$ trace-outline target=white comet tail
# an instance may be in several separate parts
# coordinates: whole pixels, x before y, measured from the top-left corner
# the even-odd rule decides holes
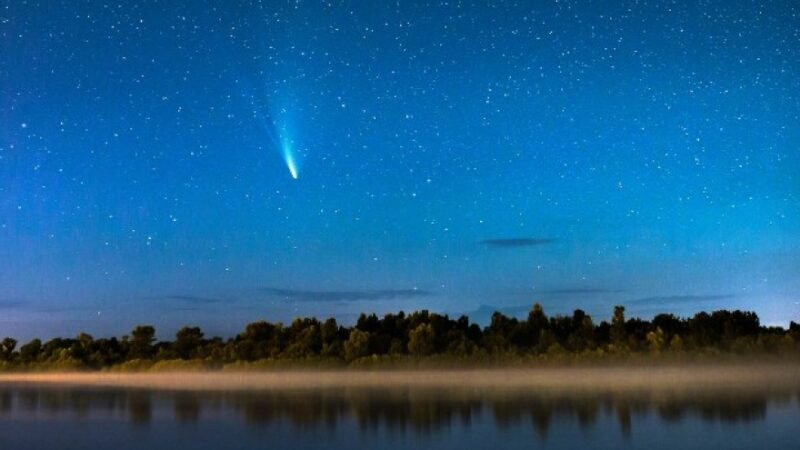
[[[298,172],[296,164],[292,154],[289,152],[285,152],[284,157],[285,155],[285,160],[288,168],[293,179],[298,179]]]

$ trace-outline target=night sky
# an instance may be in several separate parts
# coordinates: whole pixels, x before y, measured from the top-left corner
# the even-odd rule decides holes
[[[736,308],[755,310],[768,325],[800,319],[800,5],[795,1],[521,1],[517,2],[311,1],[7,1],[0,8],[0,335],[53,337],[87,331],[97,336],[126,333],[137,323],[151,323],[166,337],[182,324],[198,324],[209,334],[231,335],[254,320],[288,321],[300,315],[334,316],[348,324],[362,311],[381,313],[425,308],[450,314],[473,313],[479,319],[495,308],[521,315],[537,300],[551,313],[569,313],[578,306],[602,320],[615,304],[625,304],[630,315]]]

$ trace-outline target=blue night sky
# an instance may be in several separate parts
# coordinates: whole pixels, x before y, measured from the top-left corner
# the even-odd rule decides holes
[[[426,308],[442,312],[486,314],[486,305],[518,315],[538,300],[548,313],[568,313],[578,306],[602,320],[615,304],[624,304],[632,316],[667,311],[683,315],[719,307],[756,310],[766,324],[800,320],[800,9],[797,1],[521,1],[517,2],[249,1],[223,2],[9,0],[0,11],[0,334],[18,337],[125,333],[138,323],[153,323],[164,337],[183,324],[198,324],[209,334],[231,335],[253,320],[287,321],[298,315],[333,316],[350,323],[360,311],[381,313]]]

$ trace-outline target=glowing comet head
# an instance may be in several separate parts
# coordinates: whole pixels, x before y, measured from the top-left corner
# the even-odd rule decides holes
[[[282,147],[283,156],[287,166],[293,179],[298,179],[298,169],[292,152],[290,143],[284,141]]]

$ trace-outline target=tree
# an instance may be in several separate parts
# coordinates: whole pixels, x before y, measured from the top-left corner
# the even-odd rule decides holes
[[[83,332],[79,334],[70,347],[69,355],[69,359],[83,363],[81,364],[86,364],[93,350],[94,338],[87,333]]]
[[[153,344],[155,341],[155,330],[153,326],[145,325],[139,325],[132,330],[129,351],[129,359],[146,359],[151,357],[153,353]]]
[[[307,323],[309,324],[298,325],[298,330],[281,356],[295,359],[318,355],[321,349],[321,345],[320,332],[317,323]]]
[[[344,345],[345,353],[345,359],[349,362],[362,357],[367,356],[369,345],[369,333],[355,328],[351,331],[347,340]]]
[[[624,314],[625,310],[624,306],[615,306],[612,320],[610,334],[611,332],[611,340],[613,344],[619,347],[625,346],[626,339],[625,322],[625,316]]]
[[[682,352],[684,348],[684,346],[683,339],[679,336],[681,335],[674,335],[670,341],[669,347],[670,351],[675,352]]]
[[[653,331],[648,332],[646,337],[650,351],[653,353],[659,353],[665,348],[666,344],[665,336],[663,331],[659,326]]]
[[[339,328],[335,318],[329,318],[322,324],[321,329],[321,337],[322,341],[326,344],[330,344],[339,338]]]
[[[528,315],[527,321],[527,325],[531,339],[532,346],[537,346],[539,343],[539,339],[543,332],[549,328],[549,320],[545,314],[542,307],[539,303],[535,303]]]
[[[322,324],[320,332],[322,343],[322,347],[320,351],[321,355],[325,357],[340,357],[343,350],[343,346],[340,337],[340,330],[335,318],[329,318]]]
[[[257,321],[247,325],[245,331],[242,336],[245,339],[255,342],[266,342],[271,338],[275,329],[275,326],[265,321]]]
[[[198,355],[204,335],[199,327],[182,327],[176,334],[176,339],[174,343],[174,349],[180,359],[190,359]]]
[[[277,326],[265,321],[257,321],[247,325],[245,331],[236,338],[236,342],[234,343],[235,359],[250,361],[266,358],[272,356],[272,349],[276,355],[279,351],[277,343],[279,339],[280,325]],[[275,341],[275,348],[270,348],[270,344]]]
[[[692,338],[692,346],[697,346],[702,347],[711,345],[716,342],[716,335],[713,324],[713,320],[709,314],[705,312],[699,312],[688,321],[689,336]]]
[[[595,328],[591,317],[582,310],[577,309],[573,312],[572,321],[572,332],[569,339],[569,344],[572,350],[579,351],[590,348],[594,345],[594,330]]]
[[[5,337],[0,344],[0,358],[4,361],[11,361],[13,357],[13,352],[16,347],[17,343],[15,339],[9,337]]]
[[[492,313],[490,325],[486,329],[484,335],[484,344],[489,351],[498,353],[502,353],[509,350],[512,343],[510,339],[512,332],[517,326],[519,322],[517,319],[508,317],[498,311]]]
[[[654,327],[661,328],[668,338],[677,334],[681,334],[685,332],[686,325],[684,320],[679,319],[672,314],[657,314],[651,322]]]
[[[36,361],[38,357],[42,350],[42,343],[40,339],[36,338],[20,347],[20,357],[22,361],[28,363]]]
[[[408,349],[410,354],[419,357],[428,356],[434,352],[434,340],[435,334],[432,326],[426,322],[418,326],[413,330],[409,332],[409,336]]]
[[[793,321],[790,322],[789,330],[789,334],[794,340],[799,341],[800,341],[800,324],[797,323]]]

